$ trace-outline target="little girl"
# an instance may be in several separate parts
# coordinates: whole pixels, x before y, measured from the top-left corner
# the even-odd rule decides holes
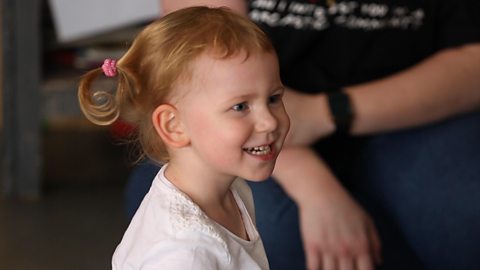
[[[113,269],[269,269],[263,245],[255,226],[252,194],[243,180],[262,181],[270,176],[289,127],[289,120],[282,101],[284,88],[280,80],[276,55],[270,41],[254,23],[224,8],[193,7],[171,13],[148,26],[140,33],[124,56],[118,61],[107,59],[103,66],[89,72],[82,78],[79,88],[79,102],[86,117],[98,125],[109,125],[121,117],[130,121],[138,127],[138,139],[146,156],[163,165],[115,251],[112,261]],[[118,78],[118,86],[115,93],[92,90],[92,82],[103,72],[106,76]]]

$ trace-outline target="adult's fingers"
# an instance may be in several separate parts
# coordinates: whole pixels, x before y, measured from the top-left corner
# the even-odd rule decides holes
[[[317,248],[309,247],[305,247],[305,251],[307,268],[309,270],[320,270],[322,261],[321,258],[321,254]]]
[[[366,254],[358,257],[357,256],[356,262],[355,260],[357,270],[374,270],[374,264],[372,258],[372,256]]]
[[[335,257],[331,254],[323,254],[322,258],[322,262],[323,268],[320,269],[324,270],[336,270],[337,264]]]
[[[355,262],[353,258],[349,256],[347,257],[340,257],[338,260],[338,269],[341,270],[356,270],[355,266]]]

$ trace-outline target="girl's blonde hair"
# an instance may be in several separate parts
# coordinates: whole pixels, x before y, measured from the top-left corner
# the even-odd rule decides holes
[[[211,52],[220,58],[227,58],[239,52],[246,52],[247,58],[250,54],[259,52],[274,53],[273,47],[266,35],[249,19],[234,13],[226,8],[190,7],[171,13],[152,23],[140,32],[127,52],[117,63],[118,84],[114,93],[106,91],[94,91],[90,88],[94,80],[102,74],[102,68],[97,68],[85,74],[81,79],[78,91],[78,95],[80,106],[85,116],[92,122],[99,125],[108,125],[114,122],[120,117],[134,125],[137,130],[135,141],[139,142],[143,152],[141,157],[146,156],[160,163],[168,161],[168,155],[163,143],[153,127],[151,116],[156,107],[164,103],[168,103],[174,85],[177,81],[186,80],[191,77],[191,64],[202,53]]]

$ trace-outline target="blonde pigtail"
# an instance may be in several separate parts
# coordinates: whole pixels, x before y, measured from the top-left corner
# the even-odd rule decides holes
[[[116,77],[113,79],[117,79],[117,85],[113,92],[105,89],[93,89],[94,82],[98,77],[103,75],[106,72],[100,68],[95,69],[85,74],[81,79],[78,90],[78,97],[81,109],[86,118],[94,124],[105,126],[113,123],[118,120],[121,114],[121,111],[125,109],[130,117],[126,117],[130,120],[134,119],[137,117],[132,117],[135,106],[135,99],[138,94],[138,84],[135,76],[131,74],[128,70],[125,70],[120,67],[116,67],[115,74],[116,75],[108,77]],[[131,122],[137,122],[135,121],[128,121]]]
[[[81,79],[78,91],[78,96],[80,107],[83,113],[88,120],[95,124],[104,126],[109,125],[116,121],[120,114],[119,108],[114,95],[106,90],[93,90],[92,87],[93,81],[99,77],[102,73],[102,69],[98,68],[85,74]]]

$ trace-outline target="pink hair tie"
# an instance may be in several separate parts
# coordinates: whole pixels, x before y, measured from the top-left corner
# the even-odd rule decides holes
[[[117,74],[116,64],[116,60],[112,59],[105,59],[103,65],[102,64],[102,69],[104,73],[107,77],[115,77]]]

